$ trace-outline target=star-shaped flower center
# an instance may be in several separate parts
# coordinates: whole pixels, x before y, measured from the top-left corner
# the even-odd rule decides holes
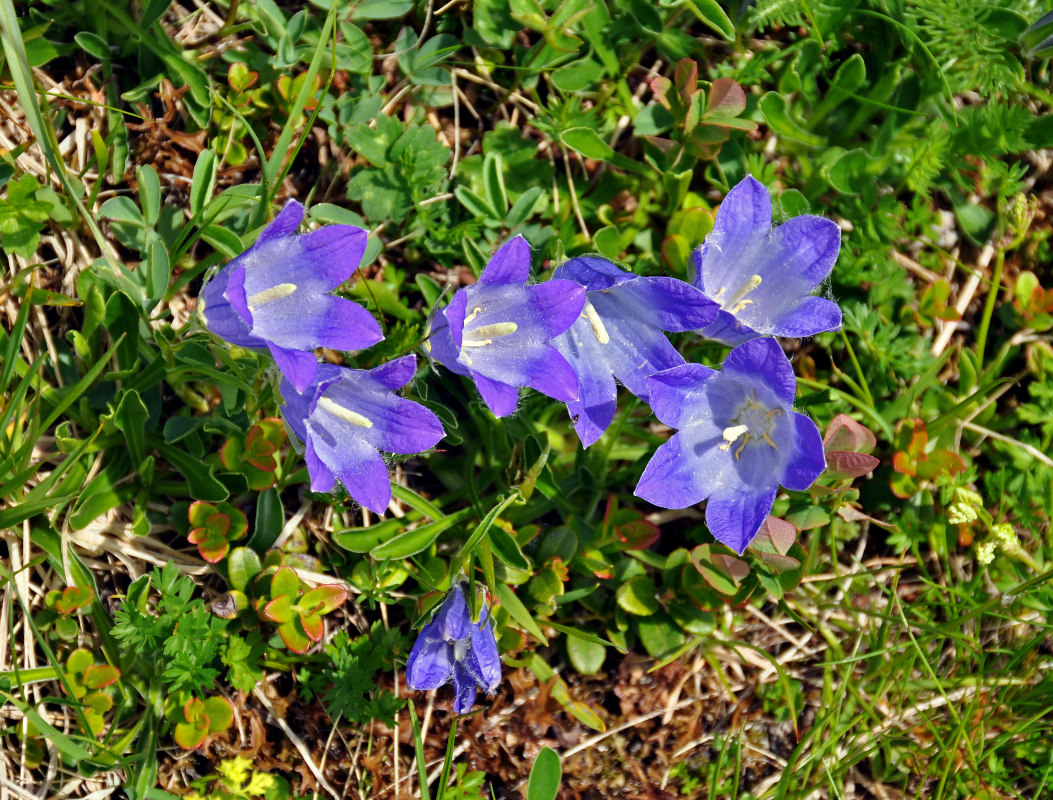
[[[783,413],[783,409],[778,407],[767,409],[757,398],[755,392],[751,389],[750,397],[740,404],[722,434],[725,441],[718,448],[727,452],[737,443],[734,453],[735,459],[739,458],[746,447],[751,441],[759,443],[764,442],[773,449],[778,449],[771,435],[775,427],[775,418]]]

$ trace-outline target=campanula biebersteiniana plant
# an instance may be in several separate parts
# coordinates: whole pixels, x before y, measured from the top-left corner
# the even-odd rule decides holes
[[[772,229],[772,207],[768,189],[748,174],[741,182],[731,189],[719,208],[713,229],[693,254],[696,273],[694,285],[720,305],[720,311],[715,321],[697,331],[703,336],[732,346],[761,336],[801,337],[841,328],[841,311],[833,301],[810,294],[830,272],[839,253],[841,231],[832,220],[807,214],[794,217]]]
[[[796,383],[790,362],[774,338],[751,340],[730,351],[720,372],[698,364],[688,364],[648,377],[651,407],[660,421],[679,431],[660,447],[645,468],[634,494],[663,508],[685,508],[708,498],[705,522],[716,539],[741,554],[750,543],[771,511],[779,485],[798,492],[809,488],[827,466],[818,429],[809,418],[792,410]]]
[[[304,391],[314,380],[318,363],[312,351],[320,346],[344,351],[367,348],[383,339],[379,325],[369,312],[355,303],[329,294],[355,272],[366,248],[367,232],[351,225],[331,225],[304,235],[294,235],[303,218],[303,205],[290,199],[250,249],[235,258],[208,281],[200,292],[205,323],[212,333],[238,346],[268,349],[286,378],[297,391]]]
[[[691,285],[672,277],[645,277],[626,272],[607,259],[590,256],[571,259],[555,270],[554,277],[572,280],[586,289],[586,298],[582,312],[569,329],[554,339],[553,343],[574,369],[578,379],[579,398],[566,403],[584,448],[596,442],[612,421],[616,408],[616,378],[636,396],[646,401],[648,397],[646,379],[649,375],[681,365],[685,362],[662,331],[685,331],[702,327],[712,322],[717,314],[717,305]]]
[[[422,405],[398,396],[394,392],[411,380],[415,371],[415,356],[408,355],[367,371],[320,363],[314,380],[299,394],[287,379],[281,382],[283,418],[302,443],[313,491],[322,492],[332,491],[338,478],[356,502],[377,513],[383,513],[390,501],[391,491],[386,464],[379,452],[410,454],[427,451],[446,435],[437,417]]]
[[[478,622],[472,622],[463,583],[458,582],[451,587],[442,604],[429,623],[425,625],[409,654],[406,673],[407,686],[416,690],[432,690],[452,681],[455,693],[454,709],[457,714],[467,713],[474,703],[477,687],[488,693],[495,691],[501,680],[501,663],[488,608],[485,602],[481,604]]]
[[[578,380],[572,367],[551,343],[552,338],[567,330],[582,311],[586,290],[572,281],[552,279],[529,287],[530,247],[522,236],[516,236],[498,250],[485,268],[477,284],[460,289],[445,308],[433,316],[425,346],[433,359],[455,373],[471,377],[484,401],[497,418],[514,412],[518,398],[517,386],[527,386],[565,403],[578,398]]]

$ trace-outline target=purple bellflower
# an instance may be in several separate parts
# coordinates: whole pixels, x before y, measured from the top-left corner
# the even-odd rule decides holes
[[[293,235],[303,219],[303,205],[291,199],[261,234],[253,246],[230,262],[207,282],[200,292],[205,323],[212,333],[238,346],[268,349],[286,378],[298,392],[306,389],[316,377],[317,361],[312,351],[320,346],[340,350],[356,350],[371,346],[383,338],[378,324],[371,314],[356,303],[328,294],[355,272],[365,250],[367,233],[355,226],[331,225],[304,235]]]
[[[842,317],[839,307],[832,301],[811,294],[832,270],[840,249],[840,228],[832,221],[815,215],[801,215],[790,219],[773,229],[771,200],[767,188],[749,174],[727,194],[719,208],[713,229],[692,255],[697,273],[693,284],[721,306],[715,321],[697,332],[704,337],[732,345],[762,336],[802,337],[840,328]]]
[[[457,374],[471,377],[484,401],[497,418],[514,412],[518,398],[517,387],[527,386],[564,403],[578,398],[578,381],[572,367],[549,341],[568,329],[581,312],[585,298],[585,289],[571,281],[553,279],[537,285],[529,285],[530,248],[523,236],[517,236],[501,247],[490,261],[476,284],[460,289],[445,308],[433,315],[424,347],[431,358]]]
[[[501,682],[501,662],[488,607],[482,603],[477,623],[471,620],[463,583],[455,583],[448,592],[441,606],[429,623],[424,626],[408,657],[406,680],[408,687],[415,690],[433,690],[451,681],[455,691],[454,711],[460,715],[469,711],[474,703],[477,687],[488,693],[493,693]]]
[[[609,260],[599,257],[578,257],[570,260],[555,269],[554,277],[571,279],[586,289],[586,298],[582,312],[571,327],[552,342],[573,367],[578,379],[579,398],[566,403],[584,448],[596,442],[612,421],[616,408],[616,378],[635,395],[645,401],[649,398],[646,378],[652,374],[684,364],[684,360],[662,332],[691,330],[711,323],[717,315],[717,305],[688,283],[669,277],[644,277],[625,272]]]
[[[731,350],[719,372],[698,364],[687,364],[649,377],[650,403],[658,419],[679,431],[658,448],[645,469],[634,494],[662,508],[686,508],[708,498],[705,521],[714,537],[740,554],[746,549],[770,513],[779,485],[798,492],[808,488],[826,467],[823,445],[816,425],[805,415],[792,411],[796,381],[789,361],[774,338],[751,340]]]
[[[414,377],[416,357],[409,355],[367,371],[320,363],[313,381],[301,394],[286,379],[280,384],[283,397],[282,415],[290,428],[303,444],[312,490],[318,492],[332,492],[338,479],[357,502],[380,515],[390,503],[391,491],[386,464],[378,451],[411,455],[428,450],[444,437],[444,431],[436,416],[420,404],[397,396],[394,392]]]

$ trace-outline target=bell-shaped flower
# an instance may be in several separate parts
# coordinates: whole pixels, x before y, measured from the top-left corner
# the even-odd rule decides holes
[[[571,281],[553,279],[537,285],[529,285],[530,248],[523,236],[517,236],[501,247],[489,262],[476,284],[460,289],[445,308],[433,315],[424,345],[431,358],[456,373],[471,377],[484,401],[497,418],[514,412],[518,398],[517,387],[528,386],[555,399],[566,402],[578,398],[578,381],[572,367],[551,343],[551,339],[568,329],[581,312],[585,297],[585,289]]]
[[[790,362],[775,339],[767,338],[748,341],[729,352],[719,372],[697,364],[687,364],[649,377],[650,404],[659,420],[678,431],[655,452],[640,478],[634,494],[658,506],[671,509],[686,508],[708,498],[705,520],[714,538],[741,554],[748,546],[771,511],[779,485],[798,492],[809,488],[826,466],[821,437],[815,424],[807,417],[792,410],[796,383]]]
[[[428,450],[443,438],[444,431],[437,417],[423,405],[395,395],[395,391],[411,380],[415,372],[415,356],[409,355],[370,370],[357,370],[320,363],[314,380],[301,394],[286,379],[280,384],[283,397],[282,414],[290,429],[302,442],[312,490],[318,492],[332,492],[338,479],[356,502],[377,513],[383,513],[390,501],[391,491],[387,467],[380,453],[413,454]]]
[[[684,360],[662,331],[687,331],[707,325],[716,317],[717,305],[694,287],[675,278],[637,276],[622,270],[609,260],[599,257],[580,257],[569,260],[555,270],[554,277],[573,280],[586,289],[586,298],[582,312],[571,327],[552,342],[573,367],[578,379],[579,398],[566,403],[583,447],[588,447],[600,437],[612,421],[616,410],[616,379],[643,401],[648,399],[647,376],[683,364]]]
[[[286,378],[300,392],[314,381],[318,361],[312,351],[320,346],[340,350],[356,350],[371,346],[383,338],[378,323],[370,313],[356,303],[329,294],[357,269],[366,248],[367,232],[350,225],[331,225],[303,235],[294,235],[304,216],[303,205],[291,199],[260,235],[255,244],[224,267],[206,283],[199,294],[205,323],[212,333],[238,346],[268,349]]]
[[[839,307],[832,301],[811,294],[833,269],[840,247],[840,228],[832,221],[815,215],[801,215],[790,219],[773,229],[771,200],[767,188],[749,174],[727,194],[719,208],[713,229],[693,254],[696,273],[694,285],[721,306],[716,321],[697,331],[701,335],[731,346],[761,336],[803,337],[840,328],[842,317]]]
[[[488,607],[482,602],[477,622],[472,621],[463,583],[458,582],[451,587],[438,611],[424,627],[409,654],[406,672],[406,681],[409,688],[416,690],[432,690],[452,681],[455,694],[454,709],[459,715],[468,712],[474,703],[477,687],[488,693],[493,693],[501,682],[501,663]]]

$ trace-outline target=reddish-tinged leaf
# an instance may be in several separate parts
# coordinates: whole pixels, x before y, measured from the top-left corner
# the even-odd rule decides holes
[[[797,536],[797,530],[794,525],[784,520],[775,517],[769,516],[762,525],[756,537],[748,548],[759,553],[770,553],[774,555],[783,555],[788,552],[796,540]]]
[[[286,595],[291,598],[295,597],[299,594],[300,582],[298,575],[292,568],[283,566],[276,571],[271,579],[270,590],[270,594],[272,598],[281,595]]]
[[[658,539],[661,531],[657,525],[641,518],[615,527],[616,534],[619,540],[625,544],[627,550],[642,550],[651,547]]]
[[[320,641],[324,634],[324,624],[321,615],[317,614],[310,614],[308,615],[301,615],[300,620],[304,632],[308,638],[315,642]]]
[[[208,732],[217,733],[226,730],[232,725],[234,717],[234,709],[229,700],[221,696],[214,696],[206,699],[203,704],[203,715],[208,719]]]
[[[687,58],[682,58],[677,64],[674,70],[674,82],[681,96],[686,99],[697,90],[698,64],[694,61]]]
[[[267,603],[264,607],[263,613],[264,617],[270,621],[281,624],[287,623],[293,620],[292,601],[289,595],[280,595]]]
[[[93,591],[88,587],[67,587],[61,591],[61,595],[54,600],[54,608],[61,614],[68,614],[73,612],[90,604],[93,598]]]
[[[898,451],[893,456],[893,469],[899,473],[913,477],[917,475],[916,460],[907,453],[903,451]]]
[[[791,556],[768,553],[761,553],[760,558],[772,571],[776,575],[799,568],[801,564],[799,560]]]
[[[312,640],[306,636],[302,630],[296,626],[295,622],[288,622],[281,625],[278,630],[279,635],[286,647],[291,651],[300,654],[306,653],[312,644]]]
[[[651,81],[650,85],[653,93],[660,104],[668,110],[672,110],[670,100],[670,93],[673,87],[672,81],[662,76],[658,76]]]
[[[746,96],[741,86],[733,80],[728,78],[719,78],[714,81],[709,94],[709,100],[706,115],[710,115],[734,117],[742,113],[746,108]]]
[[[103,688],[116,682],[120,677],[120,672],[116,667],[106,664],[97,665],[93,664],[86,668],[83,674],[82,683],[86,688],[95,690]]]
[[[223,559],[229,551],[230,545],[225,539],[219,538],[209,538],[202,541],[196,542],[201,558],[207,562],[213,564],[217,563]]]
[[[868,428],[845,414],[839,414],[832,420],[827,429],[823,441],[825,451],[847,451],[863,453],[870,453],[876,445],[876,437]]]
[[[826,453],[827,465],[827,475],[834,479],[853,479],[870,473],[880,464],[880,460],[875,457],[865,453],[844,451],[831,451]]]
[[[750,570],[748,563],[736,557],[720,553],[714,553],[712,556],[712,562],[732,580],[737,588],[746,577],[748,577]]]
[[[197,748],[205,739],[208,733],[207,718],[205,718],[203,726],[196,721],[192,723],[187,722],[175,724],[173,732],[173,738],[178,746],[185,750],[192,750]]]
[[[300,598],[297,605],[309,613],[326,614],[342,605],[346,600],[348,595],[347,591],[343,586],[333,584],[319,586],[309,591]]]
[[[854,522],[867,520],[888,530],[894,530],[895,526],[883,521],[877,519],[864,513],[853,505],[849,504],[845,504],[840,506],[837,512],[846,522]]]
[[[955,475],[965,471],[965,463],[958,454],[943,448],[938,448],[917,461],[917,476],[927,479],[933,479],[944,474]]]
[[[243,449],[240,441],[234,438],[230,438],[221,447],[219,453],[220,461],[224,468],[230,471],[236,471],[240,465],[242,456]]]
[[[190,506],[188,512],[188,518],[192,527],[196,528],[201,527],[205,527],[210,516],[214,514],[217,510],[215,505],[204,501],[195,501]]]

